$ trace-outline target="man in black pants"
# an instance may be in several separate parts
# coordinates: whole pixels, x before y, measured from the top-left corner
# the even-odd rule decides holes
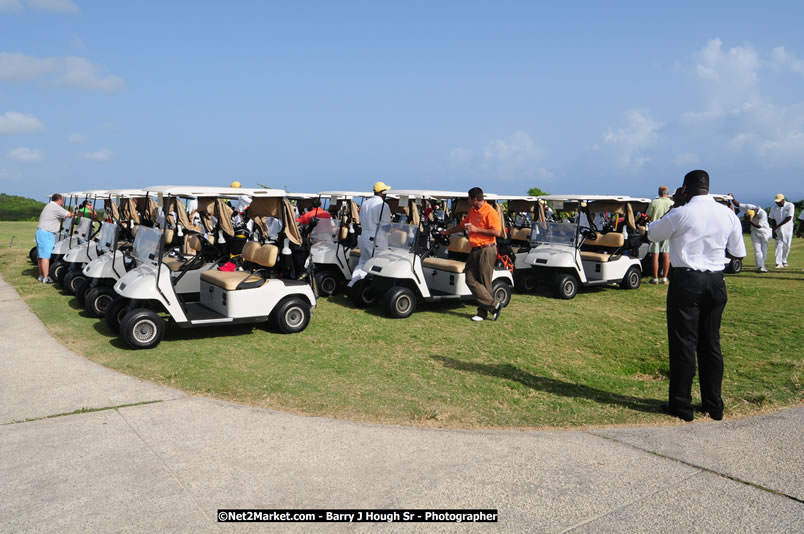
[[[716,420],[723,419],[723,406],[721,388],[723,373],[723,361],[720,344],[720,324],[727,297],[723,272],[727,253],[730,257],[741,258],[746,254],[740,223],[733,211],[717,203],[709,195],[709,175],[704,170],[695,170],[685,175],[684,184],[674,194],[675,207],[659,220],[650,224],[646,234],[650,241],[670,240],[671,269],[667,299],[667,314],[670,370],[669,403],[662,407],[665,412],[687,421],[693,421],[691,390],[696,370],[696,352],[697,356],[703,410]]]

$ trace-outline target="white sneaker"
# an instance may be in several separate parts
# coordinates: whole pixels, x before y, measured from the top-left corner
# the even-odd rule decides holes
[[[53,284],[54,282],[55,281],[48,276],[43,279],[43,283],[48,284]]]
[[[775,268],[778,269],[782,269],[783,267],[783,265],[781,264],[776,264]]]
[[[663,279],[662,277],[661,283],[664,284],[668,284],[669,282],[668,278],[664,277]]]
[[[763,268],[758,269],[758,272],[761,273],[767,273],[768,271],[767,269],[763,267]]]
[[[43,282],[44,278],[41,274],[39,277],[38,275],[38,280],[39,282]]]
[[[652,284],[659,284],[659,279],[657,278],[652,278],[649,283]]]
[[[477,322],[485,320],[484,317],[483,317],[479,315],[476,315],[471,318],[472,321],[476,321]]]

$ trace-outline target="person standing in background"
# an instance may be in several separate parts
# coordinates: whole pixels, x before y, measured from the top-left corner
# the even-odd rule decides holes
[[[789,254],[792,242],[793,232],[793,225],[794,207],[792,203],[786,201],[784,195],[780,193],[776,195],[774,200],[775,204],[771,209],[770,218],[774,220],[772,227],[772,233],[776,240],[775,257],[777,270],[786,267]]]
[[[771,235],[771,229],[768,222],[768,216],[764,209],[758,206],[751,204],[742,204],[734,197],[733,202],[736,207],[745,209],[746,218],[751,226],[751,238],[758,272],[763,273],[768,272],[766,265],[767,251]]]
[[[659,265],[661,260],[663,277],[660,283],[664,284],[668,284],[668,275],[670,267],[669,241],[665,240],[660,242],[650,242],[649,251],[652,255],[653,277],[650,282],[652,284],[659,284]],[[653,200],[646,211],[646,215],[651,223],[657,221],[663,217],[673,206],[673,202],[669,197],[669,188],[663,185],[658,188],[658,197]]]
[[[40,216],[35,236],[37,244],[38,265],[40,274],[38,280],[45,283],[55,283],[49,276],[50,260],[53,248],[55,244],[56,235],[59,231],[62,221],[66,218],[73,217],[73,213],[64,209],[64,198],[59,194],[53,194],[50,201],[43,209]]]

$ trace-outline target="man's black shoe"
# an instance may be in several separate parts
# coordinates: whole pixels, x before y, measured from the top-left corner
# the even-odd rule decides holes
[[[665,413],[677,417],[687,422],[693,421],[693,414],[686,415],[671,408],[668,403],[663,403],[659,408]]]
[[[704,413],[707,413],[710,417],[712,419],[716,421],[721,421],[723,417],[723,410],[715,410],[717,411],[708,410],[702,406],[696,406],[696,409]]]
[[[495,306],[494,310],[491,313],[489,318],[494,321],[495,321],[499,318],[501,311],[502,307],[502,303],[498,301]]]

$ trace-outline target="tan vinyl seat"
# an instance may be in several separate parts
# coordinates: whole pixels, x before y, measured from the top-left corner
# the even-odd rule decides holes
[[[429,257],[422,260],[422,266],[449,272],[458,273],[462,273],[465,271],[466,263],[461,261],[441,258],[435,258]]]
[[[359,257],[361,253],[361,252],[359,248],[355,248],[350,250],[350,256],[355,257]]]
[[[270,281],[261,276],[247,272],[241,271],[226,272],[213,269],[201,272],[200,279],[229,291],[235,290],[242,284],[247,286],[240,289],[250,289],[262,286]],[[268,244],[262,245],[253,241],[248,241],[244,247],[242,253],[244,260],[270,268],[274,266],[278,257],[279,249],[274,245]]]
[[[462,235],[451,235],[450,238],[450,242],[448,248],[449,252],[463,253],[467,254],[471,252],[471,247],[469,241],[467,237]]]
[[[531,228],[512,228],[510,235],[510,239],[513,241],[529,241],[531,234]]]
[[[623,233],[619,232],[610,232],[606,234],[597,234],[596,238],[592,240],[588,239],[583,242],[583,247],[588,247],[619,249],[623,247],[625,242],[625,237]],[[600,263],[608,262],[613,254],[581,250],[581,256],[582,260]]]

